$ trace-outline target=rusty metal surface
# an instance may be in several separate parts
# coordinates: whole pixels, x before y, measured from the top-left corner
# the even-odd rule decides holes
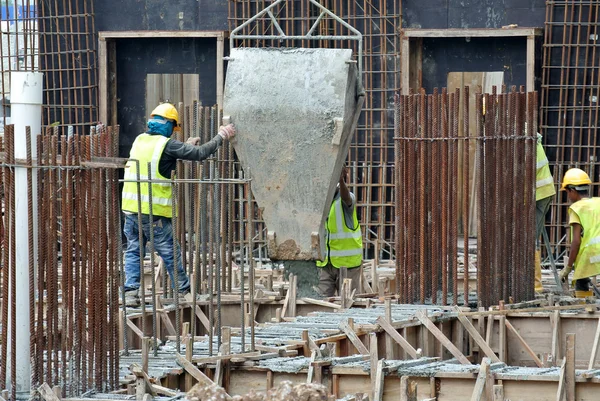
[[[431,96],[424,93],[396,96],[396,164],[395,168],[397,205],[404,210],[397,210],[396,231],[402,233],[396,246],[399,257],[396,261],[397,280],[401,292],[398,297],[404,302],[436,303],[441,305],[475,302],[468,295],[468,256],[464,255],[462,301],[459,296],[458,241],[460,224],[464,241],[468,244],[469,186],[469,176],[474,175],[478,189],[476,193],[478,234],[477,243],[477,288],[475,292],[477,305],[485,307],[497,304],[501,300],[518,302],[533,299],[533,272],[535,197],[535,154],[536,104],[535,93],[516,92],[516,88],[509,93],[496,93],[495,87],[492,94],[464,94],[462,110],[460,92],[450,93],[435,91]],[[469,136],[469,100],[475,100],[475,136]],[[476,144],[476,162],[473,167],[468,159],[472,141]],[[462,171],[464,195],[460,205],[458,178]],[[458,218],[459,207],[463,210],[464,218],[461,223]],[[462,119],[464,132],[461,136],[458,128]],[[527,132],[525,123],[535,130]]]

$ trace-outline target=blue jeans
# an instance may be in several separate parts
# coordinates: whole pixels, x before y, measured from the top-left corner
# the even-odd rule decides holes
[[[165,267],[170,277],[173,288],[175,281],[173,271],[174,257],[173,232],[171,220],[172,219],[160,216],[155,216],[152,224],[148,215],[142,215],[143,244],[140,244],[139,237],[138,218],[138,214],[125,214],[124,232],[127,239],[127,248],[125,252],[125,291],[135,290],[140,287],[140,254],[145,254],[144,247],[150,236],[150,229],[153,228],[154,238],[154,247],[162,259]],[[178,270],[179,292],[189,290],[190,286],[189,280],[186,273],[183,268],[179,242],[177,244],[178,260]]]

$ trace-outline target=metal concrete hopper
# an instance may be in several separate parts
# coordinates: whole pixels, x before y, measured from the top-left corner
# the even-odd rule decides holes
[[[328,213],[364,99],[358,66],[352,59],[352,51],[347,49],[271,48],[233,48],[229,57],[224,94],[224,114],[236,125],[237,133],[233,145],[245,171],[249,172],[252,182],[252,190],[268,229],[268,245],[269,257],[275,260],[319,260],[324,253],[323,225]],[[232,40],[237,36],[233,31]]]

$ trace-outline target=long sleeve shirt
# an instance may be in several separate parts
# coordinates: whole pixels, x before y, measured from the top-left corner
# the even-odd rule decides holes
[[[191,145],[174,139],[170,139],[165,146],[158,166],[160,174],[167,178],[171,176],[171,172],[175,170],[176,166],[176,161],[179,159],[195,161],[201,161],[206,159],[215,152],[222,143],[224,139],[219,135],[217,135],[203,145],[197,146]]]

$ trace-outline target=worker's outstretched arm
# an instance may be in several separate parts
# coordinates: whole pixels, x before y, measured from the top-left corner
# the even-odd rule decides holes
[[[345,205],[349,207],[352,206],[353,202],[350,192],[345,182],[345,180],[347,176],[347,170],[345,166],[344,166],[342,170],[342,171],[339,182],[340,196]]]
[[[220,127],[219,133],[212,139],[208,142],[199,146],[200,138],[194,137],[187,140],[186,143],[174,140],[170,140],[167,144],[164,151],[167,155],[175,159],[201,161],[207,158],[215,152],[224,140],[232,138],[235,134],[235,129],[231,123],[229,125]]]

